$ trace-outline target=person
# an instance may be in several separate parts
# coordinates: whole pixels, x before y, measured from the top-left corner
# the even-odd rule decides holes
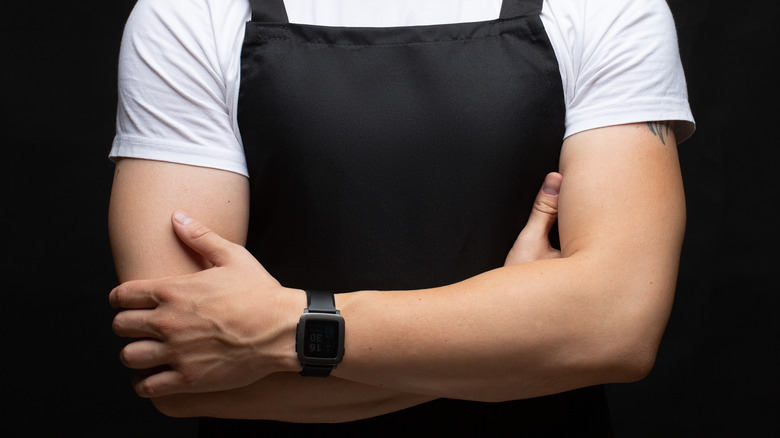
[[[694,132],[671,14],[665,1],[597,0],[351,1],[271,0],[139,0],[126,24],[120,56],[117,134],[109,157],[116,162],[109,212],[109,229],[119,284],[108,296],[117,313],[112,330],[131,340],[119,356],[124,365],[140,371],[132,385],[167,416],[202,417],[200,435],[249,433],[288,437],[305,433],[386,436],[420,429],[433,436],[475,433],[485,435],[608,436],[611,432],[602,384],[640,380],[651,370],[672,304],[685,221],[685,203],[676,145]]]

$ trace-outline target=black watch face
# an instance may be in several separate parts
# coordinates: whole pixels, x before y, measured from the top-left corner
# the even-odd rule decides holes
[[[306,357],[319,358],[335,358],[338,356],[339,332],[339,321],[331,320],[309,319],[305,324],[303,340],[303,352]]]

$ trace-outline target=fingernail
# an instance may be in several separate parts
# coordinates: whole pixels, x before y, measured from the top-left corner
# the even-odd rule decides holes
[[[174,213],[174,220],[180,224],[183,225],[187,225],[193,221],[193,219],[183,211],[178,211]]]
[[[548,195],[555,196],[559,195],[559,186],[546,180],[545,181],[542,188],[544,193]]]
[[[544,180],[542,189],[545,194],[552,196],[556,196],[559,194],[561,183],[561,178],[559,174],[555,172],[551,172],[546,176]]]

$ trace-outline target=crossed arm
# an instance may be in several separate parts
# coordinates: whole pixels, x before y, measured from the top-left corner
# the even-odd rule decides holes
[[[298,365],[293,346],[295,325],[306,302],[303,293],[280,286],[240,245],[245,239],[248,215],[248,187],[244,177],[226,172],[141,160],[122,160],[117,166],[110,210],[110,230],[118,274],[123,284],[110,293],[110,301],[119,311],[113,326],[118,335],[139,339],[124,348],[121,358],[128,367],[145,370],[134,382],[136,391],[168,415],[274,419],[286,421],[346,421],[394,411],[440,397],[492,401],[526,398],[602,383],[637,380],[649,372],[670,311],[685,221],[683,192],[673,133],[666,125],[633,124],[602,128],[577,134],[565,140],[559,165],[563,179],[557,200],[561,253],[551,258],[542,250],[523,255],[528,249],[520,238],[513,252],[519,261],[453,285],[422,291],[363,291],[337,295],[337,304],[348,323],[347,357],[328,379],[307,379],[297,375]],[[171,221],[171,212],[185,209],[195,220]],[[542,233],[530,223],[525,228],[537,236]]]

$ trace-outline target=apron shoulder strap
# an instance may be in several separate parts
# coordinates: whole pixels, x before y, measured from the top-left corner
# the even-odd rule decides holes
[[[539,15],[541,12],[543,4],[543,0],[503,0],[499,19],[507,19],[521,16],[532,15]]]
[[[251,21],[255,22],[278,23],[288,23],[289,21],[283,0],[251,0],[252,14]]]

